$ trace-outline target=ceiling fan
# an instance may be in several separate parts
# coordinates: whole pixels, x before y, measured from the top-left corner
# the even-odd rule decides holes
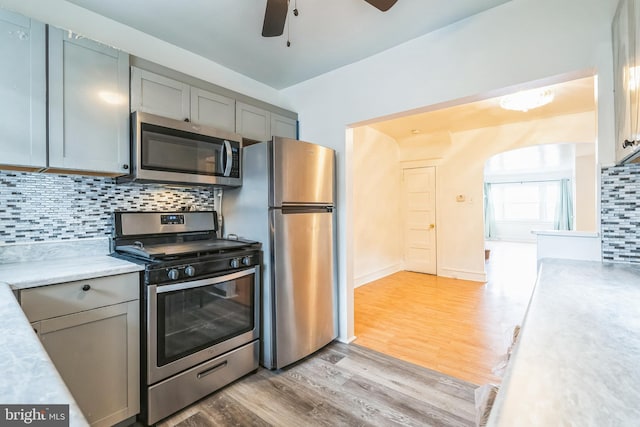
[[[289,0],[267,0],[266,8],[262,32],[262,37],[271,37],[283,35],[288,8]],[[391,8],[398,0],[364,0],[368,3],[380,10],[384,12]],[[297,14],[297,9],[293,11],[296,16]]]

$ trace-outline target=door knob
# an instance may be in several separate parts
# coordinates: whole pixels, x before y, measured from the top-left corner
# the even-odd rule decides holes
[[[430,224],[429,227],[429,229],[434,229],[435,228],[435,224]]]

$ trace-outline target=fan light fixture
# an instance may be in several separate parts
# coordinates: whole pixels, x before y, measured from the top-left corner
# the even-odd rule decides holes
[[[518,92],[514,94],[503,96],[500,100],[500,104],[501,108],[509,110],[525,112],[529,110],[541,107],[552,102],[554,98],[554,94],[552,90],[547,88],[541,88]]]

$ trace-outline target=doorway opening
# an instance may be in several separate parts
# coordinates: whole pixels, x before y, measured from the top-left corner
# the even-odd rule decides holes
[[[357,343],[469,381],[494,380],[492,368],[506,349],[505,344],[513,328],[522,319],[535,278],[535,247],[494,249],[491,264],[484,262],[487,243],[521,244],[536,238],[526,227],[520,238],[485,241],[485,163],[494,156],[522,148],[569,142],[561,145],[573,155],[573,167],[568,185],[572,188],[573,230],[580,224],[597,223],[596,194],[590,200],[590,213],[580,207],[577,183],[586,170],[595,175],[596,131],[595,76],[588,76],[545,87],[555,94],[555,100],[548,105],[525,112],[502,109],[499,97],[352,127],[352,154],[346,171],[352,176],[351,250],[350,265],[354,288],[354,330]],[[409,273],[405,231],[409,222],[403,203],[402,189],[405,170],[433,168],[435,175],[435,227],[436,271],[434,275]],[[529,182],[523,197],[517,200],[512,194],[517,191],[493,181],[496,197],[502,196],[501,219],[523,216],[534,195],[542,200],[558,199],[563,189],[550,184]],[[557,203],[536,203],[536,221],[554,224]],[[557,178],[539,170],[538,181],[551,181]],[[506,270],[505,266],[515,266],[518,262],[526,263],[527,268]],[[592,163],[583,162],[585,150],[589,151]],[[458,368],[444,366],[443,360],[453,361]],[[397,320],[407,320],[408,325],[390,325]],[[405,356],[393,352],[393,348],[405,350]],[[510,169],[515,162],[508,160],[504,168]],[[374,303],[364,300],[375,295]],[[525,179],[522,174],[517,179],[518,184]],[[508,287],[515,281],[522,286]]]

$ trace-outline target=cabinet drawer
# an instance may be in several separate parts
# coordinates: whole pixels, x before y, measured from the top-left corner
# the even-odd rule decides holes
[[[103,277],[79,281],[70,282],[22,290],[20,296],[22,308],[30,322],[69,314],[128,301],[139,299],[139,275],[135,273]]]

